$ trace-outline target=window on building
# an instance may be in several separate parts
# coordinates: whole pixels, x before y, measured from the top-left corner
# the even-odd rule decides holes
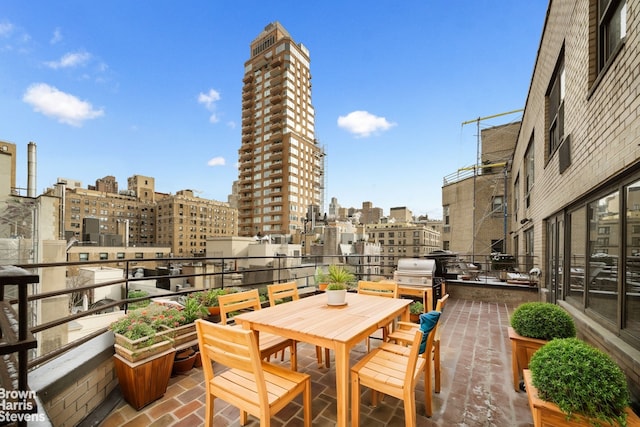
[[[524,159],[525,173],[525,207],[529,209],[531,202],[531,191],[532,191],[535,179],[535,164],[534,155],[533,134],[532,136],[529,145],[526,150]]]
[[[102,260],[108,260],[109,256],[108,258],[108,253],[104,252],[100,252],[102,253],[99,253],[99,259]]]
[[[116,254],[116,258],[119,259],[125,259],[125,253],[123,252],[119,252]]]
[[[518,222],[519,197],[520,199],[520,181],[519,174],[514,181],[513,196],[513,213],[514,221]]]
[[[89,259],[89,254],[87,253],[79,253],[79,260],[82,261],[88,261]]]
[[[586,215],[585,208],[583,207],[570,213],[569,218],[570,222],[569,259],[570,272],[572,272],[570,278],[570,285],[567,289],[566,300],[578,307],[583,307],[585,278],[584,275],[585,269],[586,237],[585,233],[586,227]]]
[[[143,253],[139,252],[136,252],[134,256],[137,259],[142,259],[144,258]]]
[[[618,256],[608,256],[608,254],[617,252],[618,245],[614,237],[597,237],[597,231],[605,224],[612,228],[619,229],[619,192],[615,191],[588,204],[589,243],[588,247],[589,261],[588,299],[586,305],[612,322],[616,320],[618,293],[617,283],[618,279]]]
[[[501,194],[500,196],[494,196],[492,199],[492,213],[496,213],[501,214],[503,211],[503,206],[504,198]]]
[[[547,110],[548,114],[547,118],[548,140],[548,153],[550,157],[557,149],[560,145],[564,137],[564,107],[565,85],[564,54],[564,49],[563,49],[552,77],[546,97]]]
[[[629,334],[633,337],[640,337],[640,310],[638,310],[638,291],[637,278],[640,277],[640,209],[637,208],[640,201],[640,180],[629,185],[626,189],[626,246],[625,250],[626,254],[626,264],[625,285],[624,289],[625,293],[625,304],[626,308],[625,313],[624,326]]]
[[[626,36],[626,0],[598,0],[598,71],[605,69]]]

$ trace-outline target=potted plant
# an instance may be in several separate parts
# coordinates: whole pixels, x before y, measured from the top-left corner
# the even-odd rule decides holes
[[[234,292],[232,288],[213,288],[203,291],[192,294],[192,298],[198,298],[200,302],[208,311],[209,315],[214,316],[220,314],[218,298],[221,294],[222,295],[229,293]]]
[[[326,288],[328,284],[327,274],[323,271],[321,267],[317,267],[315,273],[314,277],[314,281],[319,290],[322,291],[326,290]]]
[[[156,322],[161,323],[161,327],[166,328],[168,333],[174,341],[174,347],[179,347],[188,342],[197,340],[195,328],[195,320],[204,317],[208,315],[208,311],[201,303],[199,298],[189,295],[181,301],[182,309],[171,308],[162,316],[156,316]]]
[[[410,318],[411,322],[418,323],[419,323],[419,318],[422,313],[424,313],[424,306],[423,302],[419,301],[414,301],[414,302],[410,304],[409,308],[410,312]]]
[[[173,346],[173,341],[166,332],[158,330],[163,322],[171,322],[176,321],[165,316],[169,308],[160,306],[160,308],[152,307],[131,311],[121,319],[113,323],[110,327],[115,336],[115,345],[114,364],[119,383],[124,399],[137,410],[162,397],[166,391],[171,373],[176,350]]]
[[[629,408],[630,397],[625,375],[609,355],[576,338],[553,339],[539,349],[533,356],[530,362],[529,369],[525,371],[525,379],[530,407],[536,425],[573,426],[636,425],[640,420]]]
[[[510,321],[511,327],[507,328],[511,343],[512,355],[512,366],[514,389],[518,391],[523,389],[523,384],[520,379],[523,370],[528,367],[531,356],[542,346],[552,339],[575,337],[576,333],[575,323],[569,314],[559,306],[551,303],[543,302],[529,302],[519,305],[513,312]]]
[[[328,269],[327,280],[328,282],[326,290],[327,296],[327,305],[346,305],[346,293],[349,283],[355,280],[355,276],[343,266],[334,265],[330,265]]]
[[[131,311],[123,317],[110,325],[110,329],[114,332],[115,340],[115,352],[130,362],[136,362],[162,352],[172,347],[173,343],[168,333],[155,322],[155,317],[159,313],[144,308]]]

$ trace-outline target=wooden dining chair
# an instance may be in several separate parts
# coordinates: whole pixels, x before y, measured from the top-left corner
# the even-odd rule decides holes
[[[389,342],[392,342],[403,345],[410,345],[414,334],[416,330],[420,329],[420,325],[412,322],[403,322],[401,321],[396,323],[396,329],[387,336]],[[433,362],[435,382],[434,387],[434,392],[439,393],[441,389],[441,367],[440,346],[441,328],[438,328],[437,332],[434,338],[433,351]],[[435,311],[442,313],[449,297],[448,293],[441,298],[437,300]]]
[[[398,298],[398,287],[396,282],[388,281],[382,282],[364,281],[358,281],[358,286],[357,290],[358,294],[369,295],[392,298]],[[391,327],[392,323],[390,323],[381,327],[382,335],[382,342],[387,341],[387,336],[391,331]],[[367,338],[367,352],[369,352],[371,348],[370,343],[371,339],[380,339],[380,337],[374,335]]]
[[[403,347],[397,344],[385,343],[389,346],[397,346],[409,351],[404,354],[397,352],[389,351],[382,346],[374,349],[351,368],[352,417],[351,426],[359,426],[360,399],[361,395],[360,386],[371,388],[371,405],[376,407],[381,398],[380,394],[392,396],[403,401],[405,416],[405,427],[416,427],[416,412],[415,389],[420,376],[424,374],[425,390],[425,412],[429,418],[432,414],[432,394],[430,377],[431,369],[431,358],[419,356],[419,349],[424,333],[419,329],[415,332],[411,347]],[[437,328],[437,323],[427,336],[425,353],[432,351],[433,342]]]
[[[234,312],[245,310],[257,310],[261,309],[261,304],[258,289],[254,289],[244,292],[232,293],[219,296],[220,316],[222,325],[227,325]],[[290,361],[292,370],[297,370],[297,360],[296,341],[273,334],[264,332],[260,332],[258,342],[260,351],[263,359],[269,360],[272,355],[289,348],[290,352]]]
[[[311,384],[310,375],[293,371],[263,360],[253,331],[230,327],[198,319],[196,323],[197,336],[202,359],[206,390],[205,426],[213,427],[215,397],[219,398],[240,409],[240,425],[247,425],[248,413],[260,419],[260,427],[271,426],[271,418],[302,393],[302,399],[305,427],[311,427]],[[227,368],[216,371],[221,365]]]
[[[274,306],[280,301],[290,301],[299,299],[298,287],[296,282],[287,282],[285,283],[280,283],[268,285],[267,288],[270,306]],[[322,366],[323,362],[323,348],[319,346],[316,346],[316,355],[318,363],[318,366]],[[324,351],[325,367],[330,368],[330,351],[327,347]]]

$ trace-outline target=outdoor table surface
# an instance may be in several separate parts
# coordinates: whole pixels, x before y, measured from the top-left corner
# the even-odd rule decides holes
[[[320,294],[281,304],[255,311],[236,315],[233,319],[247,329],[272,333],[301,342],[304,342],[335,350],[337,421],[338,427],[346,427],[348,418],[349,380],[349,353],[354,346],[365,339],[379,328],[399,317],[408,322],[410,299],[394,299],[347,292],[346,305],[340,306],[328,306],[326,294]]]

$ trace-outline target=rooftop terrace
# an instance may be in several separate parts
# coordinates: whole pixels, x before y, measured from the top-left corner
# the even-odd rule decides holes
[[[533,425],[526,394],[514,392],[511,376],[511,348],[507,333],[509,317],[516,304],[472,301],[461,299],[450,299],[442,316],[442,391],[433,397],[434,415],[430,418],[424,417],[424,383],[420,381],[417,387],[417,426],[496,426],[521,427]],[[122,426],[196,426],[204,423],[204,389],[202,368],[195,368],[187,374],[171,378],[169,387],[163,398],[138,411],[120,399],[99,425],[103,427]],[[336,411],[334,365],[329,369],[317,366],[314,347],[301,343],[298,347],[298,369],[312,375],[313,401],[313,426],[334,426]],[[361,410],[362,426],[404,426],[403,402],[387,396],[377,408],[369,407],[370,395],[368,389],[364,388]],[[239,411],[217,398],[214,423],[217,427],[239,426]],[[299,398],[278,414],[272,426],[302,426],[301,400]],[[364,355],[366,349],[364,343],[351,352],[352,363]],[[260,421],[250,416],[248,426],[258,426]],[[276,362],[288,366],[288,355],[285,360]],[[95,418],[84,422],[95,422]]]

